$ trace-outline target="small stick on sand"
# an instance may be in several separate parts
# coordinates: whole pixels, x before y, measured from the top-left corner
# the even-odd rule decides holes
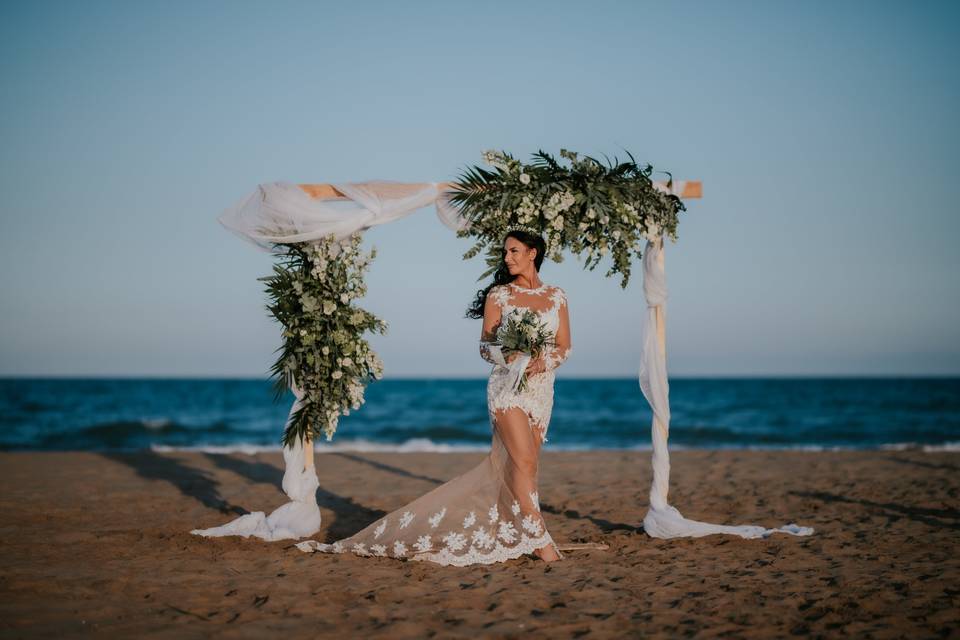
[[[590,550],[608,550],[610,546],[600,543],[567,543],[557,545],[561,552],[569,551]]]

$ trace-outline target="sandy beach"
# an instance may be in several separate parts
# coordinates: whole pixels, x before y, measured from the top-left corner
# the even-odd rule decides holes
[[[648,452],[546,452],[541,466],[541,496],[548,525],[558,542],[605,542],[610,550],[569,553],[566,560],[549,566],[528,558],[500,565],[458,568],[382,559],[303,554],[289,543],[237,538],[205,539],[190,535],[191,528],[218,525],[245,511],[270,510],[283,503],[280,453],[218,455],[193,452],[159,453],[0,453],[0,499],[3,531],[0,558],[0,631],[4,637],[270,637],[279,635],[396,638],[443,637],[782,637],[931,638],[960,636],[960,454],[911,451],[814,452],[686,451],[674,452],[671,500],[688,517],[718,522],[780,525],[792,520],[818,529],[810,539],[779,535],[755,541],[720,536],[670,541],[652,540],[638,527],[646,508],[650,469]],[[483,454],[405,454],[333,453],[317,456],[324,527],[315,539],[327,541],[342,537],[473,465]]]

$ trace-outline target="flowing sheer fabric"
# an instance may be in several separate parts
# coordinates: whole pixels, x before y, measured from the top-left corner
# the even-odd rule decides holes
[[[247,537],[254,536],[270,541],[286,539],[297,539],[315,534],[321,525],[321,516],[316,499],[316,491],[319,485],[315,470],[311,463],[312,457],[306,457],[303,440],[297,439],[291,447],[285,447],[283,451],[285,466],[282,487],[290,501],[273,511],[269,516],[260,511],[243,515],[221,526],[204,529],[194,529],[191,533],[205,537],[240,536]],[[299,409],[304,393],[294,384],[292,388],[296,399],[288,415],[288,419]]]
[[[332,185],[349,199],[343,200],[322,200],[313,198],[296,184],[285,182],[260,183],[255,191],[224,211],[218,219],[221,224],[241,237],[265,250],[272,251],[275,244],[308,242],[332,235],[341,240],[355,232],[400,219],[425,206],[438,203],[437,216],[446,225],[454,229],[464,223],[456,217],[445,196],[441,199],[437,183],[409,184],[378,180],[359,183],[343,183]]]
[[[353,536],[328,544],[311,540],[298,543],[297,547],[306,552],[351,553],[358,555],[429,561],[444,565],[490,564],[515,558],[550,545],[559,553],[540,512],[538,485],[538,462],[541,445],[545,438],[552,410],[554,371],[569,355],[569,347],[557,347],[552,350],[547,372],[531,375],[523,392],[514,391],[509,367],[498,348],[485,341],[480,341],[480,355],[494,365],[488,380],[488,411],[492,432],[491,452],[477,466],[375,522]],[[536,311],[554,334],[567,322],[566,299],[562,289],[544,286],[534,290],[500,286],[488,296],[488,304],[496,305],[501,316],[513,309],[529,308]]]
[[[802,536],[812,534],[814,529],[791,524],[772,529],[756,525],[725,525],[706,523],[685,518],[678,510],[667,502],[670,466],[667,442],[670,420],[665,349],[665,323],[667,292],[663,252],[663,236],[652,242],[648,242],[643,258],[644,278],[643,283],[648,312],[643,334],[639,381],[643,393],[653,410],[652,436],[653,452],[652,456],[653,478],[650,494],[650,507],[644,519],[644,529],[648,535],[658,538],[697,537],[714,534],[731,534],[746,538],[761,538],[779,532]]]

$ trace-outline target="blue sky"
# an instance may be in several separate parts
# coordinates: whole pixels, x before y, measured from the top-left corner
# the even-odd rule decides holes
[[[674,375],[958,374],[960,366],[960,255],[954,246],[960,227],[952,161],[960,144],[960,10],[950,2],[459,3],[7,2],[0,9],[2,233],[0,237],[0,375],[264,376],[279,344],[279,328],[267,316],[259,277],[269,272],[271,259],[218,226],[217,214],[265,181],[447,180],[489,148],[504,148],[523,158],[538,149],[617,154],[622,148],[679,178],[703,180],[705,199],[688,203],[677,244],[667,246],[669,371]],[[455,237],[425,208],[403,221],[368,231],[366,242],[379,248],[364,306],[390,322],[390,334],[374,339],[388,376],[484,376],[489,368],[475,350],[480,321],[462,319],[483,265],[460,258],[469,243]],[[643,303],[639,277],[626,289],[568,258],[562,265],[546,262],[540,276],[569,294],[574,351],[561,376],[636,376]]]

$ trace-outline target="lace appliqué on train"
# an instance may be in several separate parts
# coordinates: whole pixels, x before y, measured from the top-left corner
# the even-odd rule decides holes
[[[508,512],[494,503],[486,513],[479,514],[473,509],[458,522],[450,522],[451,529],[438,528],[447,511],[447,506],[429,516],[431,531],[407,540],[398,539],[404,535],[403,529],[416,515],[407,511],[406,517],[393,525],[388,517],[373,525],[373,540],[383,538],[384,542],[371,544],[362,542],[325,544],[310,540],[294,545],[303,552],[350,553],[360,556],[388,557],[419,561],[432,561],[443,565],[466,566],[474,564],[491,564],[513,559],[555,543],[547,530],[540,514],[538,495],[532,492],[530,497],[534,512],[524,513],[518,501],[514,501]]]

